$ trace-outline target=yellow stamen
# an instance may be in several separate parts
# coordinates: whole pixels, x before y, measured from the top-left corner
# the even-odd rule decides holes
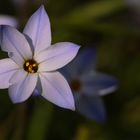
[[[36,61],[31,59],[32,60],[29,60],[25,61],[25,62],[23,66],[25,71],[27,71],[29,73],[36,73],[38,70],[38,65]]]

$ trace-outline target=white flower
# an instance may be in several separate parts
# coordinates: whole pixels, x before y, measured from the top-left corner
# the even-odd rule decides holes
[[[71,90],[67,82],[63,76],[58,72],[55,71],[62,67],[71,61],[76,55],[79,49],[78,45],[69,42],[65,42],[57,43],[51,46],[51,35],[50,24],[48,16],[45,11],[44,6],[41,6],[31,17],[28,22],[23,32],[23,34],[18,31],[14,28],[10,26],[4,25],[0,26],[0,41],[2,50],[8,52],[10,58],[0,60],[0,87],[1,89],[5,88],[9,88],[9,93],[11,100],[15,103],[23,102],[30,97],[34,90],[39,90],[41,95],[48,100],[57,105],[61,107],[70,109],[75,110],[74,100],[72,95]]]
[[[5,15],[0,15],[0,25],[9,25],[15,27],[19,26],[18,25],[18,23],[17,19],[11,16]]]

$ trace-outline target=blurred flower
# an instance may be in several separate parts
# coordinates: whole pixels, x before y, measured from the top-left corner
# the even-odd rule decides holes
[[[18,8],[26,4],[27,2],[27,0],[12,0],[13,4],[16,4],[14,5],[18,7]]]
[[[138,0],[124,0],[127,5],[128,3],[128,5],[133,7],[133,6],[138,8],[139,6],[140,8],[140,1]]]
[[[81,53],[77,56],[77,58],[68,65],[60,70],[66,77],[71,86],[72,91],[73,90],[76,106],[76,110],[85,116],[89,119],[94,119],[97,121],[104,122],[106,119],[106,114],[103,102],[102,101],[101,96],[108,94],[114,91],[117,87],[117,81],[114,77],[103,74],[95,71],[96,63],[96,53],[94,49],[93,49],[87,48],[89,49],[86,49]]]
[[[131,9],[136,13],[139,15],[140,13],[140,0],[124,0],[126,6]],[[138,18],[139,20],[139,17]]]
[[[9,94],[13,103],[17,103],[25,101],[32,94],[34,90],[38,90],[41,95],[45,98],[58,106],[74,110],[75,108],[73,96],[70,88],[67,82],[62,75],[58,72],[55,71],[62,67],[71,61],[76,55],[79,49],[78,45],[68,42],[62,42],[51,45],[51,35],[50,22],[47,13],[42,5],[31,17],[28,22],[23,32],[23,34],[14,28],[10,26],[4,25],[0,26],[0,33],[1,37],[0,39],[2,50],[8,52],[10,58],[5,58],[7,59],[0,60],[0,67],[1,65],[0,74],[0,88],[9,88]]]
[[[19,26],[18,25],[18,20],[17,22],[16,18],[6,15],[0,15],[0,25],[9,25],[15,27]]]

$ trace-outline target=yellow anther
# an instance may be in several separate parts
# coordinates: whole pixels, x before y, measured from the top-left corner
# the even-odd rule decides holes
[[[29,73],[36,73],[38,70],[38,63],[37,65],[36,61],[32,60],[29,60],[25,61],[25,62],[23,66],[25,71],[27,71]]]
[[[36,71],[32,70],[31,73],[34,73]]]
[[[25,65],[28,67],[30,65],[29,61],[28,63],[27,61]]]
[[[36,64],[34,64],[31,66],[35,67],[38,65]]]

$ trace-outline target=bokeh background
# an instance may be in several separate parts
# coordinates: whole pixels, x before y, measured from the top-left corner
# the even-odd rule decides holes
[[[44,99],[39,97],[32,97],[24,103],[14,105],[9,98],[7,90],[0,90],[0,140],[76,140],[140,140],[140,1],[138,0],[63,0],[0,0],[0,14],[4,14],[13,16],[17,18],[19,22],[19,29],[21,32],[29,17],[38,9],[41,4],[44,4],[51,21],[53,43],[64,41],[70,41],[82,45],[81,49],[88,47],[96,47],[97,53],[97,71],[103,72],[115,76],[119,81],[119,88],[113,93],[103,97],[103,98],[107,112],[107,121],[104,123],[100,123],[93,120],[89,120],[77,113],[57,107]],[[6,54],[0,51],[0,57],[2,58],[6,56]]]

